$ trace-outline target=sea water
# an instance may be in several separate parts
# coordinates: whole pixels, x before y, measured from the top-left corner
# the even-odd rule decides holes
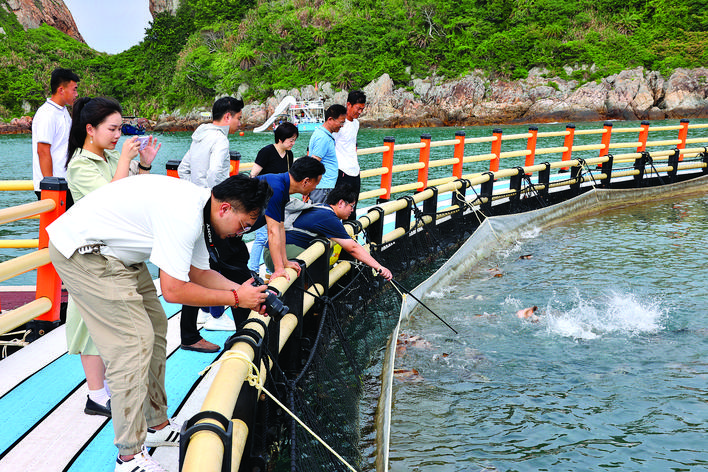
[[[525,238],[485,259],[454,284],[426,294],[424,302],[460,332],[456,335],[424,310],[418,309],[402,330],[407,335],[425,339],[399,353],[396,367],[419,372],[395,381],[390,470],[395,471],[687,471],[708,470],[708,344],[705,242],[708,231],[708,196],[699,196],[680,201],[664,200],[611,211],[542,231],[529,227]],[[536,323],[517,318],[517,310],[536,305],[541,319]]]
[[[704,197],[677,202],[661,202],[605,213],[590,219],[540,232],[530,228],[525,238],[477,265],[464,279],[425,298],[425,302],[460,332],[456,336],[431,315],[418,311],[403,329],[406,334],[422,336],[427,342],[407,349],[398,359],[398,368],[418,370],[419,375],[396,381],[390,469],[397,471],[463,471],[700,470],[708,468],[706,421],[708,417],[706,299],[706,268],[702,262],[708,202]],[[397,144],[418,142],[422,134],[431,134],[433,141],[453,139],[456,131],[463,130],[467,137],[491,136],[492,127],[359,130],[359,148],[380,146],[385,136],[394,136]],[[31,180],[31,137],[27,135],[0,135],[0,180]],[[167,160],[182,158],[190,143],[191,133],[156,134],[162,145],[151,172],[164,175]],[[241,151],[243,162],[252,162],[259,149],[273,142],[272,133],[230,135],[231,149]],[[0,225],[0,238],[37,238],[37,219]],[[35,201],[33,192],[0,192],[0,208]],[[533,323],[515,318],[516,310],[533,305],[540,306],[541,322]],[[33,271],[2,283],[8,285],[34,284]],[[418,151],[396,152],[395,163],[418,161]],[[465,155],[489,153],[489,143],[466,145]],[[305,154],[310,133],[303,133],[294,147],[295,156]],[[359,158],[363,168],[380,166],[380,153]],[[451,157],[451,147],[431,149],[431,160]],[[31,250],[0,249],[0,262]],[[528,125],[502,126],[506,135],[526,132]],[[451,175],[450,167],[431,169],[431,179]],[[649,135],[652,140],[676,138],[676,130]],[[394,176],[394,185],[415,179],[415,172]],[[597,143],[598,136],[576,136],[576,144]],[[364,469],[373,469],[373,446],[368,446]],[[565,124],[539,125],[540,131],[563,131]],[[484,162],[465,166],[465,173],[487,170]],[[599,129],[602,123],[578,123],[575,129]],[[613,136],[613,142],[636,140],[635,134]],[[364,191],[378,186],[378,178],[363,181]],[[502,168],[522,164],[522,158],[502,161]],[[560,146],[559,139],[538,142],[540,147]],[[614,127],[638,127],[638,122],[622,122]],[[677,119],[652,125],[676,125]],[[595,157],[595,150],[579,157]]]

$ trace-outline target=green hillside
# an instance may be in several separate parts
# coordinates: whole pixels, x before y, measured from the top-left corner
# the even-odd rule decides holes
[[[563,66],[589,66],[572,74],[583,83],[639,66],[669,74],[675,68],[708,66],[708,0],[302,0],[184,0],[176,16],[161,14],[152,22],[141,44],[115,56],[96,52],[47,26],[24,32],[12,14],[0,8],[0,23],[6,36],[0,44],[0,116],[5,119],[29,113],[46,98],[49,72],[57,65],[72,68],[82,76],[81,93],[112,95],[123,103],[127,111],[149,116],[211,103],[216,94],[235,94],[240,87],[245,99],[262,101],[278,89],[289,89],[328,80],[338,88],[361,87],[387,72],[399,86],[406,86],[411,79],[437,75],[452,79],[478,69],[492,77],[523,79],[532,67],[546,67],[552,75],[566,77]]]

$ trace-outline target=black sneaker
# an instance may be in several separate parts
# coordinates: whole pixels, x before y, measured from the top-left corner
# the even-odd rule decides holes
[[[87,395],[87,400],[84,412],[89,415],[99,415],[111,418],[110,398],[105,406],[101,405],[97,403],[92,400]]]

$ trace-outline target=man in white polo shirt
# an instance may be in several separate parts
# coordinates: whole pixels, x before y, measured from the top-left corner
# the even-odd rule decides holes
[[[363,91],[351,91],[348,95],[346,106],[346,120],[338,132],[333,133],[335,140],[335,147],[337,158],[339,171],[337,181],[335,187],[345,184],[351,185],[357,194],[355,201],[355,205],[353,210],[347,219],[350,220],[356,220],[356,201],[361,188],[360,169],[357,153],[357,136],[359,128],[359,117],[363,111],[366,105],[366,97]]]
[[[111,404],[115,441],[119,451],[115,472],[160,472],[165,470],[151,458],[145,447],[179,445],[180,426],[168,419],[165,383],[167,320],[145,262],[149,260],[160,269],[160,287],[165,300],[172,303],[200,306],[231,305],[264,311],[265,286],[253,287],[251,279],[239,285],[210,269],[209,252],[215,252],[214,239],[237,236],[247,230],[262,213],[272,192],[267,183],[241,175],[231,177],[210,190],[182,180],[165,176],[144,174],[112,182],[88,194],[48,227],[50,258],[76,305],[106,366],[106,378],[112,395]]]
[[[38,198],[40,198],[40,190],[39,185],[42,179],[50,176],[65,177],[68,148],[68,142],[72,119],[65,106],[73,104],[78,95],[77,89],[79,80],[78,76],[70,70],[58,68],[52,72],[50,82],[51,96],[37,111],[32,122],[33,183]],[[67,191],[67,209],[70,205],[71,195]]]

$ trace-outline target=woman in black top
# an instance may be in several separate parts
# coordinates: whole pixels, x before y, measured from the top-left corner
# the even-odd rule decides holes
[[[275,138],[275,143],[264,147],[258,153],[251,171],[251,178],[261,174],[275,174],[288,172],[293,162],[293,156],[292,149],[299,135],[297,127],[293,123],[285,122],[277,127],[274,132]],[[263,227],[255,231],[255,238],[251,248],[248,266],[251,271],[259,273],[263,249],[267,240],[267,226]]]

